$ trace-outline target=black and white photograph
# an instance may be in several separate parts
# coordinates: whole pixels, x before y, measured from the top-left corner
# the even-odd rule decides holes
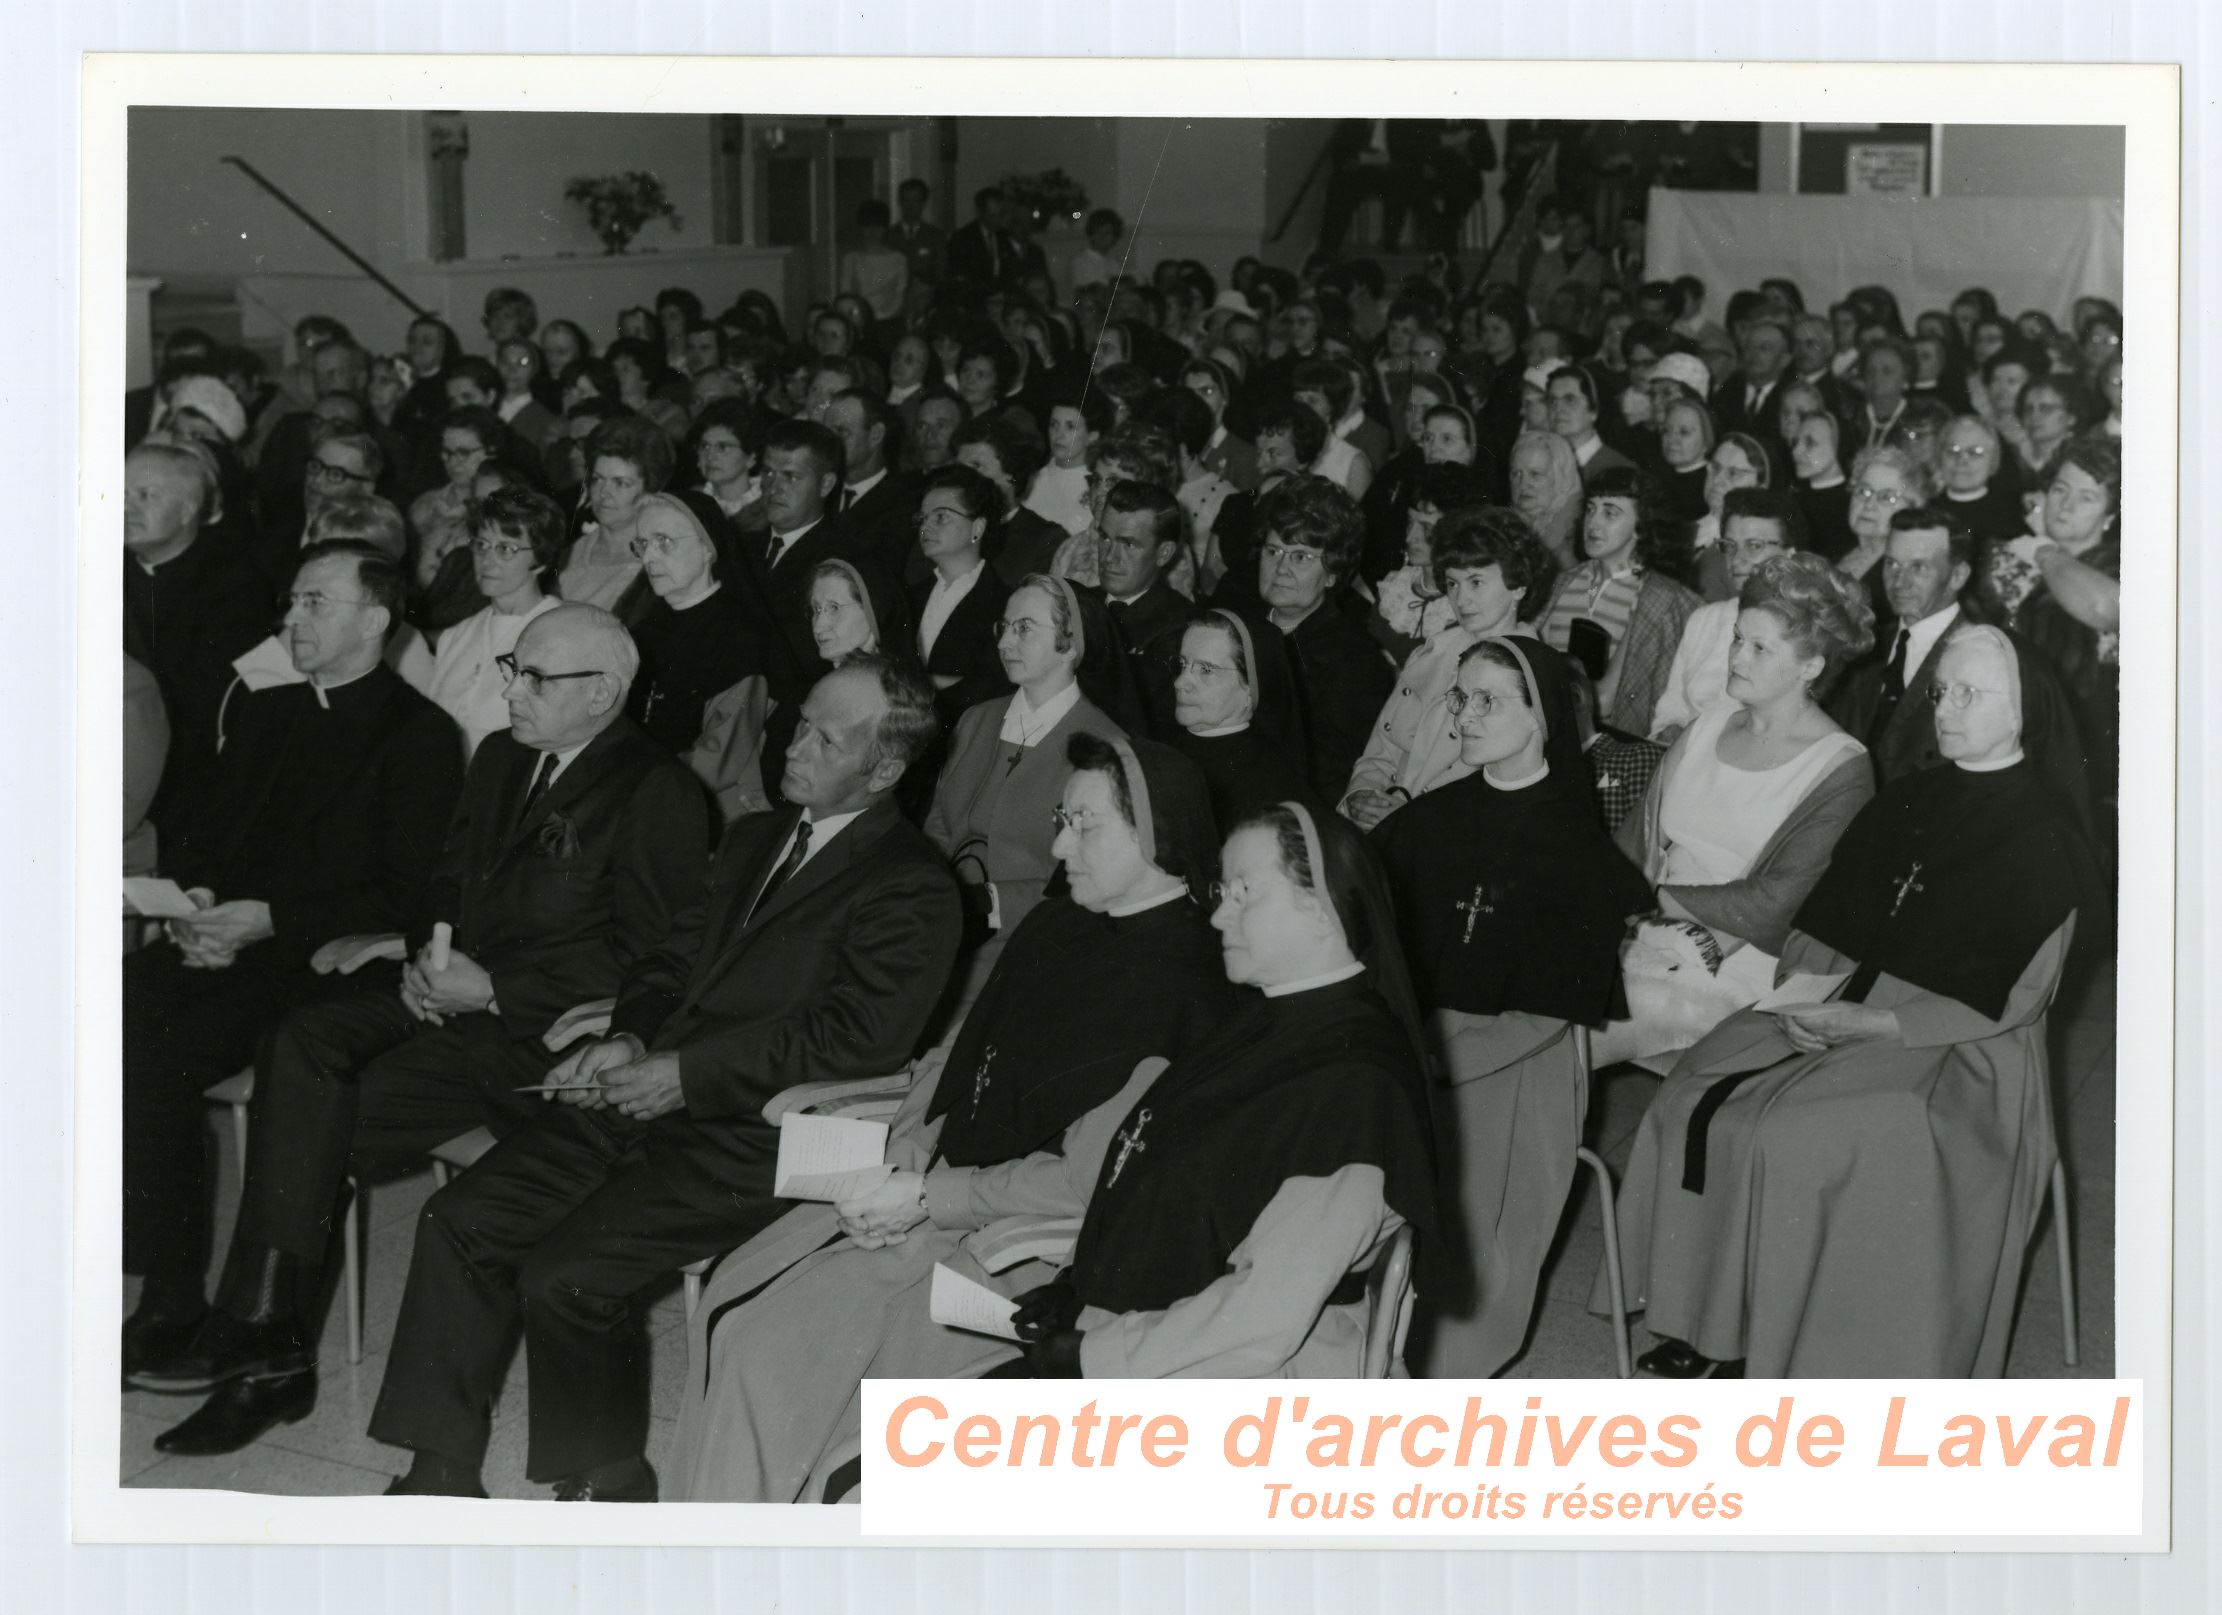
[[[2122,408],[2126,330],[2173,362],[2176,310],[2137,305],[2124,125],[1949,117],[1934,122],[1520,118],[1324,100],[1313,117],[754,110],[624,111],[130,102],[119,261],[121,437],[87,443],[121,497],[85,542],[120,547],[122,890],[105,1135],[78,1144],[112,1165],[77,1281],[114,1308],[117,1485],[127,1491],[841,1506],[863,1491],[862,1386],[876,1379],[2045,1380],[2118,1377],[2116,1178],[2132,1080],[2116,1032],[2132,891],[2169,853],[2126,828],[2173,780],[2168,715],[2125,716],[2124,676],[2174,685],[2174,564],[2173,491],[2125,489],[2126,444],[2176,427]],[[2167,1149],[2166,1066],[2142,1071],[2142,1122]]]

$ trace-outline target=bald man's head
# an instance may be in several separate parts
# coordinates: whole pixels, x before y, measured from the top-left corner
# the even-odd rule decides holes
[[[506,692],[513,736],[525,745],[544,751],[564,751],[585,743],[616,720],[639,669],[639,654],[629,633],[612,613],[591,604],[567,603],[540,614],[527,625],[512,653],[515,665]]]

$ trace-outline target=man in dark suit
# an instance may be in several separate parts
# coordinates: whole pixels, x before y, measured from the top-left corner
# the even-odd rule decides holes
[[[1099,524],[1099,570],[1109,612],[1117,628],[1154,732],[1162,736],[1175,732],[1173,684],[1180,635],[1192,605],[1166,582],[1164,575],[1178,557],[1185,533],[1185,518],[1174,496],[1151,483],[1124,479],[1108,490]]]
[[[952,232],[946,245],[945,262],[950,279],[962,281],[981,291],[1001,287],[1020,267],[1019,245],[1005,232],[1004,221],[1007,199],[1001,188],[989,186],[975,194],[976,219]]]
[[[268,636],[274,612],[271,586],[249,546],[222,541],[230,535],[210,530],[219,502],[217,465],[211,455],[183,446],[145,444],[129,453],[125,463],[123,640],[125,652],[154,673],[172,735],[162,781],[150,815],[167,838],[217,766],[217,718],[235,675],[232,661]]]
[[[203,1149],[204,1088],[250,1061],[261,1033],[288,1008],[332,990],[310,966],[318,948],[349,934],[399,929],[408,920],[453,805],[462,772],[460,739],[449,716],[404,684],[382,661],[386,637],[400,619],[405,580],[397,561],[364,543],[334,543],[304,551],[282,629],[293,664],[307,680],[236,697],[228,716],[229,739],[205,790],[162,830],[165,868],[201,905],[193,916],[170,921],[169,941],[128,955],[123,974],[124,1266],[146,1279],[140,1303],[124,1331],[125,1368],[174,1351],[200,1326],[209,1236],[209,1187]]]
[[[1839,725],[1867,744],[1879,787],[1942,762],[1928,694],[1952,629],[1963,621],[1979,621],[1962,602],[1980,545],[1962,516],[1948,506],[1932,505],[1901,510],[1893,516],[1882,565],[1885,590],[1896,619],[1866,658],[1848,670],[1826,706]],[[2049,788],[2089,824],[2088,793],[2082,777],[2082,750],[2067,701],[2045,659],[2012,634],[2022,681],[2023,748]]]
[[[1777,415],[1781,384],[1789,372],[1792,356],[1790,333],[1785,325],[1771,319],[1755,319],[1744,330],[1741,342],[1741,369],[1715,394],[1714,409],[1719,432],[1741,431],[1781,447]]]
[[[915,474],[892,469],[900,447],[895,438],[898,416],[878,392],[853,387],[836,395],[826,406],[823,422],[840,439],[844,453],[844,473],[834,513],[855,543],[872,555],[889,574],[900,577],[914,545],[922,480]]]
[[[897,189],[898,217],[888,231],[888,244],[904,254],[911,280],[915,283],[938,284],[943,268],[943,235],[939,227],[926,220],[925,213],[931,194],[930,187],[922,180],[912,178],[904,181]]]
[[[704,892],[663,945],[627,974],[606,1039],[592,1043],[549,1073],[565,1103],[507,1140],[427,1203],[371,1435],[419,1455],[394,1493],[473,1495],[512,1334],[523,1324],[531,1394],[527,1472],[566,1500],[653,1500],[657,1483],[643,1456],[648,1424],[646,1347],[632,1313],[643,1289],[689,1262],[718,1254],[767,1225],[786,1205],[772,1194],[779,1131],[762,1116],[764,1104],[791,1085],[858,1078],[895,1070],[910,1056],[955,961],[961,926],[956,888],[936,850],[894,810],[893,789],[936,732],[931,688],[918,673],[876,656],[856,659],[822,678],[809,694],[781,783],[796,811],[748,816],[729,829]]]
[[[376,960],[414,959],[365,970],[356,989],[288,1016],[259,1056],[241,1210],[214,1313],[187,1349],[132,1376],[140,1388],[181,1392],[223,1387],[201,1411],[156,1440],[166,1452],[232,1452],[314,1402],[319,1276],[352,1154],[356,1176],[417,1160],[444,1140],[483,1124],[502,1134],[539,1112],[516,1088],[539,1081],[550,1060],[542,1038],[567,1011],[615,995],[625,971],[659,943],[698,890],[708,851],[709,810],[694,775],[623,716],[639,655],[617,618],[592,605],[566,604],[534,618],[518,641],[508,696],[512,726],[481,743],[410,935],[347,937],[313,962],[333,982]],[[452,932],[444,961],[429,939],[436,922]]]

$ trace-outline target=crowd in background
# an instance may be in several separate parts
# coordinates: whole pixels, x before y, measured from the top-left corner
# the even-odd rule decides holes
[[[1600,247],[1591,202],[1541,200],[1534,240],[1500,278],[1469,285],[1449,249],[1397,281],[1370,259],[1138,263],[1125,220],[1099,208],[1068,263],[1050,264],[1033,221],[992,187],[945,233],[918,181],[864,208],[834,296],[794,319],[757,291],[718,309],[677,286],[593,331],[511,288],[489,294],[472,337],[427,313],[381,341],[311,316],[281,373],[189,330],[167,334],[157,381],[126,404],[126,872],[176,874],[203,909],[142,950],[179,960],[127,1031],[127,1093],[155,1093],[126,1146],[126,1203],[151,1229],[126,1266],[165,1285],[125,1358],[153,1371],[208,1329],[198,1135],[198,1088],[242,1062],[333,965],[324,944],[392,931],[415,950],[448,808],[519,742],[515,792],[619,718],[699,788],[702,846],[788,848],[799,758],[838,737],[824,704],[846,670],[910,726],[866,776],[955,878],[950,949],[903,1050],[984,1085],[997,1051],[975,1019],[1021,1007],[997,982],[1034,970],[1035,1004],[1088,995],[1163,1017],[1086,1096],[915,1159],[915,1203],[844,1206],[838,1228],[861,1259],[919,1226],[981,1229],[990,1210],[938,1199],[933,1175],[1055,1155],[1084,1224],[1075,1271],[1026,1295],[1030,1371],[1275,1373],[1314,1363],[1360,1272],[1404,1224],[1422,1240],[1414,1372],[1490,1375],[1517,1356],[1572,1169],[1591,1057],[1669,1072],[1621,1204],[1636,1304],[1650,1304],[1653,1372],[1997,1373],[2050,1122],[2026,1068],[2069,945],[2105,956],[2119,771],[2121,311],[2105,299],[2013,312],[1980,287],[1910,319],[1883,285],[1722,288],[1645,276],[1639,220]],[[1287,1172],[1252,1191],[1112,1191],[1144,1136],[1134,1060],[1159,1054],[1185,1071],[1186,1171],[1206,1176],[1243,1135],[1199,1097],[1266,1082],[1202,1025],[1251,1013],[1223,1004],[1201,914],[1221,930],[1228,980],[1277,998],[1366,972],[1385,1023],[1249,1026],[1259,1048],[1339,1036],[1380,1079],[1328,1147],[1337,1101],[1300,1072],[1264,1135]],[[384,898],[323,925],[308,905],[229,901],[290,873],[241,845],[317,808],[302,724],[260,697],[303,689],[323,711],[374,669],[416,692],[411,760],[365,824]],[[782,1338],[807,1379],[828,1303],[792,1278],[743,1310],[694,1428],[695,1495],[832,1495],[842,1399],[888,1359],[841,1357],[828,1413],[773,1476],[733,1480],[734,1430],[762,1422]],[[1898,1055],[1842,1090],[1904,1095],[1956,1056],[2023,1076],[1988,1122],[1923,1128],[1936,1160],[1877,1168],[1903,1127],[1781,1103],[1798,1072],[1888,1043]],[[1061,969],[1112,942],[1034,914],[1124,914],[1137,893],[1193,911],[1209,984]],[[1869,1190],[1828,1207],[1863,1255],[1762,1239],[1769,1148],[1859,1156]],[[270,979],[197,1047],[182,1005],[260,945]],[[1753,1009],[1796,970],[1852,983],[1805,1022]],[[604,693],[587,729],[554,734],[556,679]],[[1763,1021],[1772,1089],[1749,1078],[1719,1039]],[[1090,815],[1133,851],[1120,886],[1079,845]],[[1914,1323],[1864,1319],[1892,1258]],[[1470,135],[1450,130],[1429,161],[1479,166]],[[533,661],[562,628],[596,666]],[[1958,1208],[1912,1231],[1891,1219],[1909,1201]],[[1743,1104],[1757,1132],[1706,1147]],[[447,1010],[499,1022],[491,991]],[[1278,881],[1288,912],[1244,915]],[[605,970],[578,1001],[629,991]]]

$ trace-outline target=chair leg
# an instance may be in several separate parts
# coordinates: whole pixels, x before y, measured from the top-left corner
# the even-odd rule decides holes
[[[354,1184],[343,1214],[343,1264],[342,1279],[348,1336],[349,1364],[359,1364],[363,1354],[363,1279],[361,1262],[362,1190],[359,1182]]]
[[[685,1316],[690,1320],[697,1310],[701,1300],[703,1289],[702,1275],[694,1272],[686,1272],[682,1275]]]
[[[237,1168],[243,1193],[246,1182],[249,1129],[248,1105],[244,1103],[235,1103],[230,1106],[237,1154]]]
[[[2079,1365],[2078,1322],[2073,1267],[2072,1239],[2067,1182],[2063,1163],[2056,1159],[2052,1173],[2050,1195],[2052,1208],[2061,1297],[2064,1361],[2068,1367]]]
[[[1577,1150],[1578,1161],[1592,1170],[1596,1180],[1602,1216],[1606,1268],[1614,1331],[1614,1340],[1620,1377],[1629,1378],[1634,1375],[1617,1234],[1615,1195],[1609,1167],[1596,1153],[1583,1146]]]

